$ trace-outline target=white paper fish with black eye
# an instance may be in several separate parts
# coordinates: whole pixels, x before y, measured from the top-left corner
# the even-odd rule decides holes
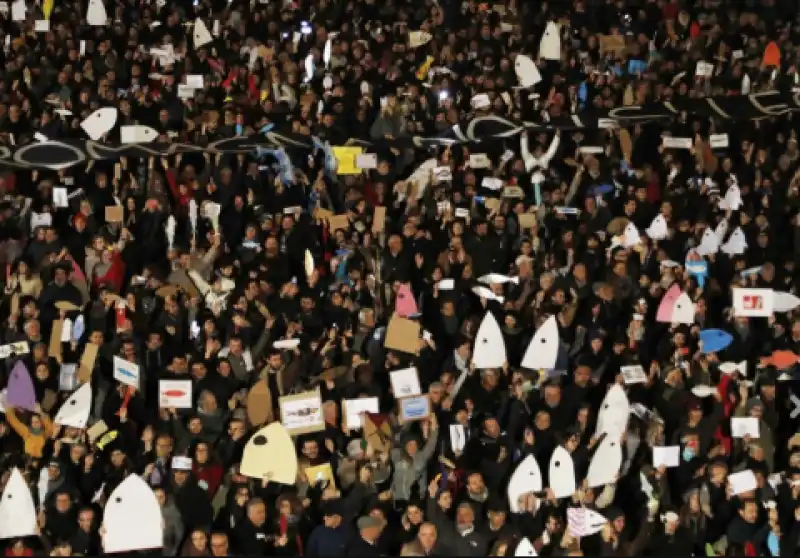
[[[113,129],[116,124],[118,116],[118,109],[111,107],[105,107],[97,110],[90,114],[86,119],[81,122],[81,127],[90,139],[94,141],[100,141],[107,133]]]
[[[700,244],[696,250],[697,254],[701,256],[714,255],[719,251],[720,243],[721,242],[717,234],[709,228],[706,228],[703,233]]]
[[[534,546],[528,538],[524,536],[518,543],[514,552],[514,556],[519,557],[534,557],[538,556]]]
[[[624,389],[620,385],[615,383],[608,391],[599,409],[595,434],[597,436],[604,433],[609,437],[613,439],[619,440],[627,428],[630,412],[630,404]]]
[[[600,532],[608,521],[603,515],[593,509],[581,507],[582,508],[571,507],[567,509],[567,528],[574,537],[582,538],[587,537]]]
[[[592,488],[606,485],[614,483],[622,465],[622,451],[619,439],[611,436],[605,436],[598,446],[591,460],[587,476],[588,486]]]
[[[504,301],[504,296],[496,294],[487,287],[480,285],[472,287],[472,292],[478,297],[483,299],[496,301],[502,304]]]
[[[521,364],[522,367],[532,370],[547,370],[554,369],[556,365],[560,343],[560,339],[557,319],[555,315],[550,315],[538,330],[529,344],[523,357]]]
[[[557,498],[563,498],[570,497],[576,492],[576,484],[574,463],[572,458],[568,451],[562,446],[558,446],[552,454],[549,466],[549,487]]]
[[[494,284],[503,284],[510,283],[519,284],[519,277],[511,277],[500,274],[495,273],[491,273],[483,276],[478,279],[478,283],[479,282],[489,285]]]
[[[85,428],[88,421],[92,403],[92,391],[90,383],[85,383],[66,400],[59,409],[54,420],[54,424],[68,426],[81,429]]]
[[[648,237],[654,240],[662,240],[668,237],[668,226],[665,218],[661,213],[654,218],[649,226],[645,231]]]
[[[108,21],[108,16],[104,5],[103,0],[90,0],[87,7],[86,20],[90,26],[98,26],[103,27],[107,25]]]
[[[746,377],[747,373],[747,362],[748,361],[744,360],[738,363],[729,362],[725,362],[719,365],[719,369],[722,373],[727,374],[732,374],[737,372]]]
[[[682,292],[675,301],[671,318],[671,323],[678,324],[692,325],[695,321],[695,307],[687,293]]]
[[[624,248],[632,248],[638,245],[641,241],[640,233],[635,225],[631,222],[629,222],[626,227],[620,240],[621,244]]]
[[[533,455],[529,454],[526,458],[521,461],[517,466],[509,481],[507,493],[508,495],[509,507],[512,513],[520,513],[519,501],[521,496],[531,493],[537,493],[542,491],[543,481],[541,471],[538,463]]]
[[[14,539],[37,535],[38,530],[36,509],[32,494],[21,472],[17,468],[13,468],[0,498],[0,540]]]
[[[738,210],[743,204],[740,189],[737,184],[732,184],[728,189],[724,197],[719,200],[718,205],[719,209],[724,210]]]
[[[520,54],[516,56],[514,64],[515,68],[515,71],[520,87],[525,88],[530,88],[542,81],[542,78],[534,60],[526,55]]]
[[[472,357],[472,363],[476,369],[497,368],[501,367],[506,363],[507,359],[506,350],[502,333],[500,326],[491,312],[487,312],[478,329]]]
[[[112,492],[104,508],[102,545],[105,554],[162,548],[164,540],[164,532],[161,508],[151,487],[137,474],[129,474]]]
[[[728,231],[729,224],[727,219],[723,219],[717,226],[714,230],[714,234],[717,236],[718,244],[723,242]]]
[[[800,306],[800,298],[789,292],[778,291],[774,291],[773,298],[773,311],[782,313],[791,311]]]
[[[747,244],[745,235],[741,228],[737,227],[726,242],[720,246],[720,250],[724,253],[730,256],[735,256],[744,254],[747,248]]]
[[[539,45],[539,57],[546,60],[552,60],[557,61],[561,59],[561,39],[558,25],[553,21],[547,22],[547,24]]]
[[[193,40],[194,48],[198,49],[208,44],[213,42],[213,38],[207,27],[201,18],[197,18],[194,23],[193,28]]]
[[[156,141],[160,133],[151,127],[142,125],[128,125],[120,127],[120,140],[122,144],[150,143]]]

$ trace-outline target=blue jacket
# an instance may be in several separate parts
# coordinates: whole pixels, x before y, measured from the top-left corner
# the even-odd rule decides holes
[[[315,558],[344,557],[346,554],[346,546],[351,537],[350,529],[343,524],[334,529],[329,528],[324,525],[320,525],[315,528],[310,535],[305,553],[306,558]]]

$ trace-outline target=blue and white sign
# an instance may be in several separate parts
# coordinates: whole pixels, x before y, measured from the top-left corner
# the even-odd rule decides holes
[[[114,356],[113,361],[113,375],[116,380],[126,385],[139,389],[140,370],[138,365],[125,360],[117,356]]]
[[[708,262],[704,260],[696,261],[689,261],[687,260],[685,264],[685,268],[689,275],[695,278],[699,287],[703,288],[705,283],[705,279],[708,275]]]

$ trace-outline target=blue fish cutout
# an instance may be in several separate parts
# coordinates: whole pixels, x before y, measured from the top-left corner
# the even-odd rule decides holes
[[[578,99],[581,104],[585,104],[588,98],[588,89],[585,81],[580,84],[577,95]]]
[[[702,343],[702,347],[701,351],[703,354],[716,353],[721,351],[728,347],[733,341],[733,337],[728,333],[719,329],[709,329],[699,332],[699,338]]]
[[[595,196],[608,194],[614,190],[614,186],[611,184],[601,184],[591,187],[591,194]]]
[[[312,140],[316,149],[322,150],[325,156],[324,162],[326,175],[332,178],[335,177],[338,169],[338,163],[330,143],[327,141],[323,143],[319,138],[312,136]]]
[[[281,180],[287,185],[292,185],[294,182],[294,167],[289,156],[283,148],[279,149],[270,149],[259,147],[256,149],[257,157],[262,158],[269,156],[274,157],[278,164]]]
[[[696,280],[699,287],[704,289],[705,280],[708,275],[708,264],[705,260],[701,261],[686,261],[685,264],[686,272]]]

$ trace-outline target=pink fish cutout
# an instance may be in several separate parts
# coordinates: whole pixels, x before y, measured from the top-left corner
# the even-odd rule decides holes
[[[682,292],[680,288],[677,284],[674,284],[664,295],[659,305],[657,312],[657,321],[663,323],[671,323],[675,304]]]
[[[400,317],[407,318],[418,314],[419,313],[416,301],[412,291],[410,285],[406,284],[402,284],[399,288],[396,296],[395,307],[395,311]]]
[[[86,278],[84,272],[74,259],[70,255],[69,259],[72,264],[72,269],[73,277],[81,280],[85,282]]]
[[[29,373],[25,365],[22,361],[17,361],[12,370],[8,383],[8,388],[6,396],[7,405],[32,411],[36,410],[37,401],[33,383]]]

